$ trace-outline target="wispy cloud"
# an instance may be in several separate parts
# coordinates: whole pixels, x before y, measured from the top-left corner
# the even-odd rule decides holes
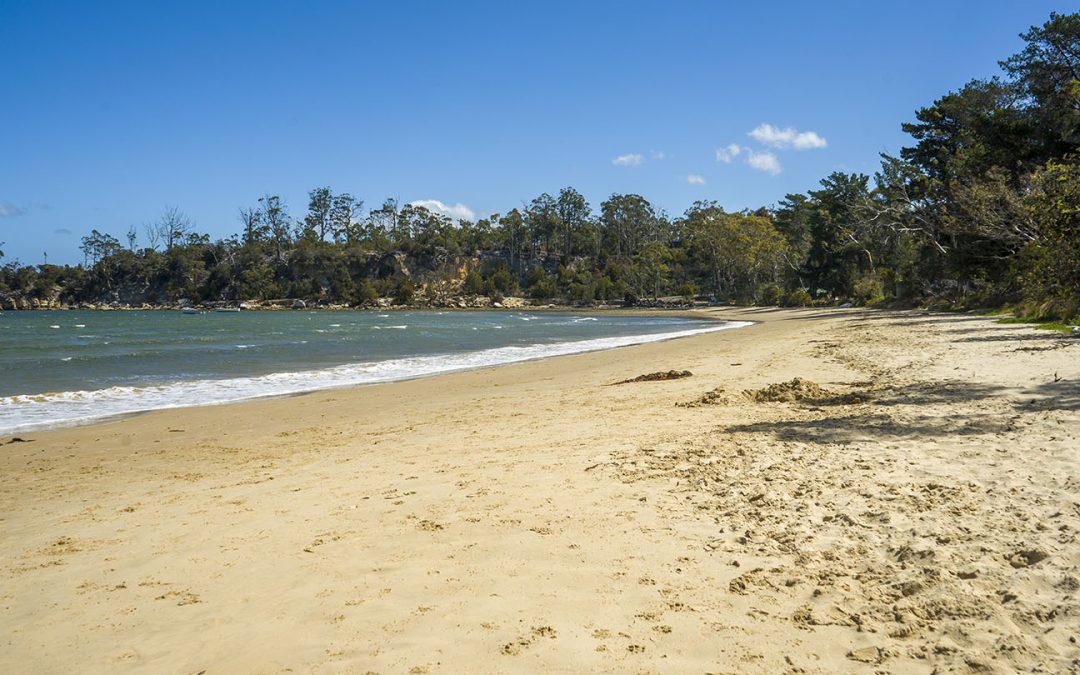
[[[728,146],[716,150],[716,160],[720,162],[729,163],[743,151],[742,147],[736,144],[729,144]]]
[[[10,202],[0,201],[0,218],[11,218],[19,216],[25,213],[25,210],[18,207]]]
[[[825,148],[827,144],[826,139],[812,131],[801,132],[792,127],[782,128],[775,127],[770,124],[761,124],[747,134],[752,138],[765,145],[780,149],[787,149],[804,150]]]
[[[651,154],[651,159],[656,160],[663,160],[666,158],[666,154],[662,151],[653,151]]]
[[[425,208],[430,211],[444,215],[456,220],[475,220],[475,212],[463,204],[460,203],[449,205],[438,200],[417,200],[408,203],[411,205]]]
[[[645,161],[643,156],[640,154],[625,154],[617,157],[612,160],[612,164],[616,166],[634,167],[642,165]]]
[[[782,170],[780,163],[775,155],[770,152],[755,152],[751,150],[748,153],[747,163],[754,168],[768,173],[772,175],[778,175]]]
[[[73,234],[72,230],[65,228],[58,228],[53,230],[53,234],[58,235],[65,235],[69,236]]]
[[[705,178],[699,175],[691,174],[686,177],[687,184],[695,185],[705,185]]]

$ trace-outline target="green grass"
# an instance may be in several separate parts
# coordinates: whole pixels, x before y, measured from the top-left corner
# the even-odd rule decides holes
[[[977,315],[986,317],[997,316],[1012,315],[1014,312],[1014,310],[1007,308],[999,308],[997,309],[993,309],[986,311],[981,312]]]
[[[1072,327],[1064,323],[1052,320],[1049,320],[1045,317],[1022,317],[1012,316],[997,319],[996,323],[1005,324],[1031,324],[1036,328],[1041,329],[1052,330],[1064,333],[1071,333]]]

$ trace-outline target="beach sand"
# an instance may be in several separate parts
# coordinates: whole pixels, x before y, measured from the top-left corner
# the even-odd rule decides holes
[[[0,438],[0,672],[174,672],[178,673],[377,672],[957,672],[1069,671],[1080,660],[1080,339],[976,316],[849,310],[723,310],[711,315],[760,322],[754,326],[653,344],[390,384],[223,406],[164,411],[89,427]],[[673,369],[693,372],[684,379],[611,385],[642,374]]]

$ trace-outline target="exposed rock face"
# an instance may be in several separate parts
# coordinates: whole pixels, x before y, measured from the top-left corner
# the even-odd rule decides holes
[[[21,291],[0,292],[0,310],[56,309],[64,308],[64,304],[60,299],[63,288],[55,284],[45,288],[32,288]]]
[[[30,303],[21,295],[15,295],[13,294],[0,298],[0,309],[7,310],[22,310],[30,308]]]
[[[400,252],[391,252],[381,257],[376,265],[376,276],[380,279],[402,277],[411,277],[411,272],[407,264],[407,258],[405,254]]]

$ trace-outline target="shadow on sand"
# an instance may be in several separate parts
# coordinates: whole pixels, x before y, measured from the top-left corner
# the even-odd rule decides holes
[[[1039,411],[1080,411],[1080,381],[1066,380],[1045,383],[1019,390],[993,385],[976,384],[955,380],[936,383],[922,383],[870,392],[871,402],[844,411],[840,414],[817,419],[779,420],[733,425],[725,428],[726,433],[770,433],[780,440],[825,443],[848,443],[872,439],[933,438],[1003,433],[1014,430],[1014,415]],[[957,414],[931,414],[917,411],[898,417],[897,412],[906,406],[957,405],[991,401],[994,405],[986,411],[957,410]],[[845,402],[843,396],[830,399],[804,402],[819,410],[836,409]]]

